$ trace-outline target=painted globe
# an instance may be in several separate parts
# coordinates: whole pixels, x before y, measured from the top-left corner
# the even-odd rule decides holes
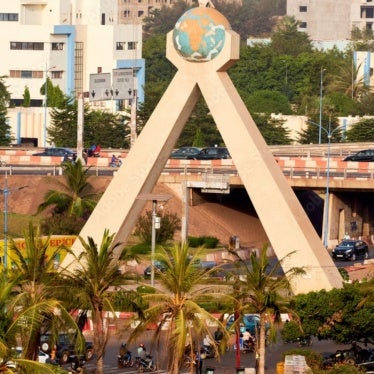
[[[224,46],[225,40],[225,30],[230,29],[230,25],[226,18],[219,12],[213,8],[203,7],[197,7],[189,10],[182,15],[177,22],[173,31],[173,40],[174,46],[180,55],[188,61],[199,62],[203,62],[211,60],[218,56]]]

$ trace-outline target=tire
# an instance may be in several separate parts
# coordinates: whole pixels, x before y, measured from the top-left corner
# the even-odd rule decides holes
[[[149,367],[150,371],[154,372],[157,371],[157,367],[156,364],[152,364],[150,368]]]
[[[348,358],[344,360],[344,363],[348,365],[353,365],[353,367],[356,363],[355,359],[352,357],[348,357]]]
[[[70,352],[66,350],[65,350],[61,353],[60,362],[62,364],[64,364],[68,363],[69,360]]]
[[[42,343],[41,348],[43,352],[48,352],[49,348],[49,344],[47,342],[43,342],[45,343]]]
[[[92,359],[94,355],[94,351],[93,348],[89,348],[86,350],[86,354],[85,356],[87,361],[91,360]]]

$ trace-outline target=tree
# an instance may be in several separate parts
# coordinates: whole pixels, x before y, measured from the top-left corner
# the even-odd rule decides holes
[[[24,92],[23,95],[23,101],[22,106],[25,107],[30,107],[31,99],[30,92],[28,86],[25,86]]]
[[[39,228],[34,228],[30,221],[27,233],[25,230],[25,247],[21,250],[15,241],[11,240],[10,250],[13,269],[7,273],[8,278],[13,284],[12,292],[13,296],[7,307],[16,314],[20,313],[24,316],[22,323],[9,326],[8,330],[11,336],[21,338],[23,350],[22,355],[25,359],[37,360],[40,342],[40,335],[42,331],[50,331],[54,333],[63,326],[77,329],[75,322],[63,305],[59,296],[63,294],[61,287],[62,281],[56,268],[54,262],[60,248],[48,254],[49,238],[41,238]],[[77,345],[82,348],[84,338],[78,333]]]
[[[4,82],[4,76],[0,76],[0,146],[8,146],[12,140],[11,133],[11,128],[7,120],[7,108],[10,102],[10,94]]]
[[[101,147],[124,148],[128,147],[129,143],[127,136],[129,132],[129,128],[125,124],[124,117],[120,114],[115,114],[104,111],[90,109],[88,105],[84,105],[84,147],[88,148],[93,144],[100,144]],[[51,109],[51,124],[48,129],[48,137],[50,141],[61,147],[76,147],[77,121],[77,102],[74,98],[64,97],[63,102]]]
[[[290,130],[284,127],[282,121],[276,120],[271,118],[267,115],[254,114],[253,118],[256,124],[265,140],[268,145],[284,145],[291,144],[291,140],[289,136]]]
[[[90,176],[88,173],[90,168],[84,168],[80,160],[73,163],[67,162],[62,165],[64,175],[65,183],[58,181],[56,182],[60,189],[58,190],[50,190],[46,193],[44,202],[39,205],[37,213],[39,213],[52,206],[52,216],[57,215],[61,215],[70,217],[87,219],[90,214],[96,206],[98,199],[98,195],[93,192],[93,187],[88,181]],[[43,222],[44,230],[49,231],[48,218]]]
[[[373,142],[374,140],[374,119],[363,119],[357,123],[348,130],[346,134],[346,138],[348,142]]]
[[[271,36],[271,47],[277,54],[282,55],[298,56],[302,53],[312,53],[312,45],[308,35],[304,32],[298,31],[298,27],[300,23],[293,17],[285,16],[277,25],[275,30]]]
[[[248,96],[246,102],[246,106],[251,109],[251,113],[264,113],[268,114],[275,113],[290,114],[292,113],[287,97],[279,92],[270,90],[259,90]]]
[[[161,243],[166,243],[167,240],[173,239],[174,234],[177,229],[180,229],[180,220],[176,214],[167,212],[163,213],[157,212],[161,219],[160,228],[156,232],[156,242]],[[152,233],[152,211],[148,210],[144,215],[139,217],[138,221],[135,228],[134,234],[138,236],[146,243],[151,243]]]
[[[121,248],[121,243],[113,244],[114,234],[110,235],[107,229],[105,230],[100,245],[96,244],[92,238],[88,237],[86,242],[82,237],[78,237],[83,247],[83,251],[77,258],[78,267],[66,274],[71,291],[70,295],[74,295],[74,299],[75,307],[87,310],[91,310],[93,325],[93,340],[97,362],[98,373],[103,374],[103,358],[105,353],[109,330],[107,326],[104,322],[104,311],[109,311],[114,312],[113,301],[116,297],[116,293],[111,288],[124,287],[128,275],[121,273],[119,266],[118,259],[128,260],[134,258],[127,248]]]
[[[40,93],[41,95],[45,95],[46,84],[47,86],[47,103],[48,107],[57,107],[61,105],[64,101],[65,100],[65,96],[63,92],[58,85],[54,86],[48,76],[47,79],[44,83],[40,89]]]
[[[330,142],[342,142],[342,134],[339,128],[337,118],[332,116],[333,115],[325,116],[323,113],[321,124],[321,143],[329,143],[328,135],[331,135]],[[307,127],[299,132],[298,131],[299,137],[298,141],[302,144],[319,144],[319,121],[316,117],[312,117],[312,119],[308,120]]]
[[[265,344],[266,324],[272,324],[271,316],[279,317],[279,313],[283,310],[288,310],[290,290],[290,283],[298,276],[304,273],[303,269],[295,267],[284,270],[284,276],[278,276],[277,273],[281,267],[283,262],[293,254],[291,253],[280,260],[271,268],[267,254],[267,247],[265,244],[257,257],[253,252],[250,258],[250,263],[248,264],[240,258],[236,252],[231,252],[237,260],[238,265],[242,274],[235,279],[234,296],[237,301],[237,312],[240,316],[245,313],[255,313],[260,315],[260,321],[258,351],[259,360],[258,365],[258,374],[264,374],[265,370]]]
[[[217,299],[223,297],[223,293],[228,292],[232,288],[227,286],[209,285],[203,286],[205,277],[209,277],[217,268],[206,272],[201,268],[194,266],[194,262],[202,255],[203,249],[199,248],[192,254],[189,249],[188,244],[175,244],[171,249],[161,248],[155,257],[165,265],[164,273],[156,270],[159,281],[159,286],[143,294],[143,298],[149,303],[149,307],[144,311],[144,317],[140,319],[140,323],[134,330],[130,337],[130,342],[146,330],[148,326],[155,324],[158,326],[153,335],[153,344],[159,344],[162,330],[167,329],[166,341],[162,340],[162,344],[167,350],[167,373],[179,373],[187,344],[193,347],[194,338],[200,342],[204,334],[208,334],[213,340],[207,321],[215,321],[222,331],[226,331],[223,325],[198,304],[208,296],[213,296]],[[214,345],[217,355],[219,349]],[[225,336],[227,340],[227,332]]]

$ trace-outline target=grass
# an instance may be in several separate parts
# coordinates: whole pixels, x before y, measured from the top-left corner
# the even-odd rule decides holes
[[[18,238],[23,237],[24,230],[27,230],[29,222],[32,221],[34,225],[38,225],[42,217],[31,215],[25,215],[13,213],[7,213],[7,231],[9,237]],[[0,239],[4,239],[4,233],[5,229],[4,220],[5,218],[3,213],[0,217],[0,227],[3,228],[0,233]]]

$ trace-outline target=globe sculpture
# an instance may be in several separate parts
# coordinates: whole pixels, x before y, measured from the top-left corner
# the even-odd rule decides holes
[[[220,53],[224,45],[225,39],[225,30],[231,29],[230,25],[226,18],[219,12],[213,8],[203,7],[197,7],[186,11],[178,20],[173,31],[173,40],[174,46],[180,55],[188,61],[197,62],[203,62],[212,60]]]

